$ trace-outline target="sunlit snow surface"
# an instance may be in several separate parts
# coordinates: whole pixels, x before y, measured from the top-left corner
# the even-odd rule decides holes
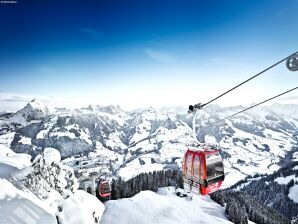
[[[293,161],[298,161],[298,152],[295,152],[293,155]]]
[[[297,184],[293,186],[289,189],[289,192],[288,197],[294,201],[296,203],[298,203],[298,186]]]
[[[12,175],[17,175],[22,169],[31,165],[30,160],[30,156],[25,154],[17,154],[13,152],[8,148],[0,144],[0,223],[3,224],[55,224],[56,220],[55,215],[48,211],[51,210],[49,206],[21,185],[17,180],[12,177]]]
[[[14,152],[5,146],[0,144],[0,224],[57,224],[56,215],[58,215],[60,224],[90,224],[100,220],[104,210],[104,206],[95,196],[91,195],[86,192],[79,190],[69,197],[64,201],[62,197],[57,191],[51,190],[46,200],[43,200],[34,194],[22,184],[18,177],[24,177],[23,175],[30,170],[31,164],[30,160],[31,156],[24,154],[19,154]],[[44,152],[46,163],[59,162],[61,157],[57,149],[51,148],[46,148]],[[57,214],[57,203],[61,205],[62,211]]]
[[[135,223],[146,224],[150,224],[154,223],[159,224],[212,224],[231,223],[227,218],[224,212],[224,208],[219,205],[206,196],[198,196],[194,195],[191,201],[184,198],[181,198],[175,195],[173,188],[162,188],[156,193],[149,191],[143,191],[131,198],[115,200],[116,201],[109,201],[105,203],[106,209],[101,221],[102,224],[130,224]]]
[[[63,211],[59,213],[59,222],[62,224],[88,224],[95,223],[94,217],[96,217],[97,222],[98,221],[100,220],[105,209],[104,205],[95,197],[86,192],[82,190],[77,190],[74,194],[64,201],[64,202],[61,206]]]
[[[14,138],[15,132],[9,132],[9,133],[1,135],[0,138],[0,144],[4,145],[8,147],[10,147],[11,143],[12,142]]]
[[[297,181],[298,181],[298,177],[295,177],[295,175],[292,175],[284,177],[279,177],[274,180],[280,184],[284,184],[285,185],[289,183],[293,178],[294,182]]]
[[[2,166],[7,165],[13,168],[20,169],[27,167],[31,165],[30,158],[31,160],[31,156],[26,154],[16,153],[12,151],[12,150],[5,146],[0,144],[0,162]],[[6,172],[3,168],[1,169],[0,170],[0,177],[2,172],[3,175],[9,175],[12,173],[8,172]]]
[[[49,209],[47,205],[34,195],[32,193],[21,190],[15,185],[5,179],[0,179],[0,223],[11,224],[53,224],[57,222],[54,215],[48,212]]]
[[[274,180],[280,184],[284,184],[284,185],[288,184],[291,180],[294,180],[294,186],[293,186],[289,188],[289,192],[288,197],[296,203],[298,203],[298,184],[295,183],[298,182],[298,177],[295,177],[295,174],[284,177],[279,177]],[[292,169],[296,170],[297,168],[297,166],[296,166]]]

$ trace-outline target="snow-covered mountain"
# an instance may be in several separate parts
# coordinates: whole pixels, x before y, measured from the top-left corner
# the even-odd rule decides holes
[[[192,115],[187,113],[186,108],[179,107],[173,108],[150,108],[128,112],[123,110],[118,106],[90,106],[86,108],[71,110],[63,108],[51,109],[38,101],[34,100],[21,110],[15,113],[4,114],[0,115],[0,144],[5,144],[16,152],[28,153],[34,157],[47,147],[52,147],[59,150],[65,163],[71,166],[76,170],[85,170],[92,172],[105,169],[107,174],[119,175],[127,179],[140,173],[172,167],[177,168],[181,167],[183,157],[187,146],[194,143],[194,139],[192,135]],[[242,109],[242,106],[222,108],[212,105],[201,111],[197,120],[197,127],[198,139],[203,143],[220,146],[223,155],[226,174],[225,187],[229,186],[248,175],[252,175],[256,173],[271,173],[279,168],[281,164],[289,159],[298,144],[298,105],[287,105],[275,104],[269,107],[260,107],[209,127],[213,122]]]

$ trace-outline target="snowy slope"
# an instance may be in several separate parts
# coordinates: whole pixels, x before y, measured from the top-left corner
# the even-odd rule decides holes
[[[0,179],[0,190],[1,188],[0,197],[0,224],[13,224],[17,223],[20,224],[56,224],[56,219],[54,215],[48,212],[49,208],[47,204],[42,201],[33,194],[28,192],[25,190],[20,190],[18,185],[13,183],[6,179]]]
[[[65,200],[62,197],[58,192],[53,189],[47,188],[47,194],[48,192],[47,198],[39,197],[24,186],[22,179],[29,173],[30,173],[32,169],[30,160],[31,156],[24,154],[17,154],[5,146],[0,144],[0,224],[57,224],[56,215],[58,218],[60,224],[83,224],[98,223],[100,220],[104,210],[104,205],[94,196],[80,190],[76,191]],[[46,148],[44,152],[45,156],[45,162],[49,165],[60,162],[61,157],[57,149]],[[48,176],[47,179],[53,179],[53,176]],[[64,181],[62,177],[57,175],[57,177]],[[42,183],[45,181],[40,179],[38,182]],[[59,205],[60,211],[56,211]]]
[[[267,175],[258,175],[254,177],[245,178],[238,183],[232,187],[232,190],[249,193],[248,194],[255,197],[258,201],[282,214],[291,220],[298,215],[298,161],[294,161],[289,163],[277,171],[272,174]]]
[[[210,198],[203,196],[194,196],[193,200],[190,201],[184,198],[180,198],[175,195],[173,189],[161,188],[157,194],[151,191],[143,191],[131,198],[115,200],[116,201],[109,201],[105,203],[106,210],[101,221],[102,224],[129,224],[133,223],[148,224],[156,223],[157,224],[185,224],[183,223],[192,224],[203,224],[232,223],[226,219],[224,212],[224,208],[214,202]]]
[[[71,166],[76,170],[91,172],[101,169],[105,169],[106,175],[121,175],[124,179],[128,179],[140,173],[169,168],[179,169],[187,146],[194,143],[192,132],[192,115],[188,115],[186,108],[177,107],[169,108],[150,108],[128,112],[123,110],[117,106],[91,106],[87,108],[73,110],[63,109],[51,109],[37,101],[33,101],[17,113],[0,115],[0,143],[10,146],[15,152],[31,154],[33,158],[48,146],[58,149],[66,164]],[[211,127],[206,126],[219,119],[243,109],[243,106],[222,108],[212,104],[202,111],[197,121],[198,140],[207,144],[216,144],[221,148],[225,167],[226,179],[222,187],[228,187],[248,175],[252,175],[256,173],[271,173],[278,169],[291,150],[295,150],[298,143],[297,139],[298,115],[298,105],[287,105],[275,104],[270,107],[260,107],[240,115]],[[292,154],[294,160],[297,154]]]
[[[29,155],[19,155],[13,152],[5,146],[0,145],[0,214],[0,223],[3,224],[48,224],[56,224],[56,219],[54,214],[48,212],[50,209],[48,205],[22,186],[12,175],[18,174],[22,169],[31,165]]]
[[[18,154],[12,151],[12,150],[5,146],[0,144],[0,161],[2,165],[2,166],[7,165],[8,165],[17,169],[21,169],[27,167],[31,165],[30,158],[31,160],[31,156],[30,155],[18,153]],[[2,169],[1,168],[0,172],[3,172],[3,175],[9,175],[12,173],[8,172],[7,173]]]
[[[212,223],[230,223],[227,219],[224,213],[224,208],[215,203],[208,197],[203,197],[195,196],[191,201],[176,196],[173,188],[162,188],[156,193],[149,191],[143,191],[131,198],[105,202],[105,207],[98,199],[84,191],[78,190],[63,201],[58,196],[59,204],[59,211],[55,212],[52,204],[49,204],[50,199],[43,200],[39,198],[25,187],[15,176],[23,172],[23,170],[31,166],[28,156],[16,154],[6,147],[1,145],[0,169],[2,172],[0,178],[0,224],[56,224],[58,219],[61,224],[119,223],[140,223],[144,224],[149,223]],[[46,148],[44,152],[46,163],[49,164],[60,161],[60,155],[56,149]]]
[[[298,172],[297,170],[293,168],[294,174],[283,177],[283,176],[275,178],[274,181],[275,181],[281,185],[288,185],[290,181],[294,181],[293,186],[290,186],[289,189],[288,198],[292,200],[294,202],[298,204]]]
[[[104,205],[95,197],[82,190],[77,190],[72,196],[65,200],[63,204],[61,205],[62,211],[59,215],[59,222],[62,224],[81,224],[98,223],[101,219],[102,216],[105,209]]]
[[[288,197],[296,203],[298,203],[298,184],[296,184],[290,188],[289,191]]]

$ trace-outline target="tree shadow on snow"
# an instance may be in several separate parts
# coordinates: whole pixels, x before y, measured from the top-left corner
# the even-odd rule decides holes
[[[17,171],[19,171],[19,169],[15,167],[4,163],[0,163],[0,178],[4,178],[8,177],[13,173]]]

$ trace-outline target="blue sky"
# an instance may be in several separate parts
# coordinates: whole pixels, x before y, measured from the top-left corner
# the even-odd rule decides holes
[[[0,93],[1,109],[11,110],[16,109],[32,98],[36,98],[68,104],[118,104],[128,109],[145,106],[184,105],[208,100],[278,60],[298,50],[297,0],[279,1],[275,0],[203,1],[150,0],[122,1],[43,0],[43,1],[21,0],[16,4],[0,4]],[[283,64],[217,103],[226,105],[247,104],[261,100],[296,86],[298,82],[298,74],[287,71]],[[298,94],[294,93],[293,99]]]

